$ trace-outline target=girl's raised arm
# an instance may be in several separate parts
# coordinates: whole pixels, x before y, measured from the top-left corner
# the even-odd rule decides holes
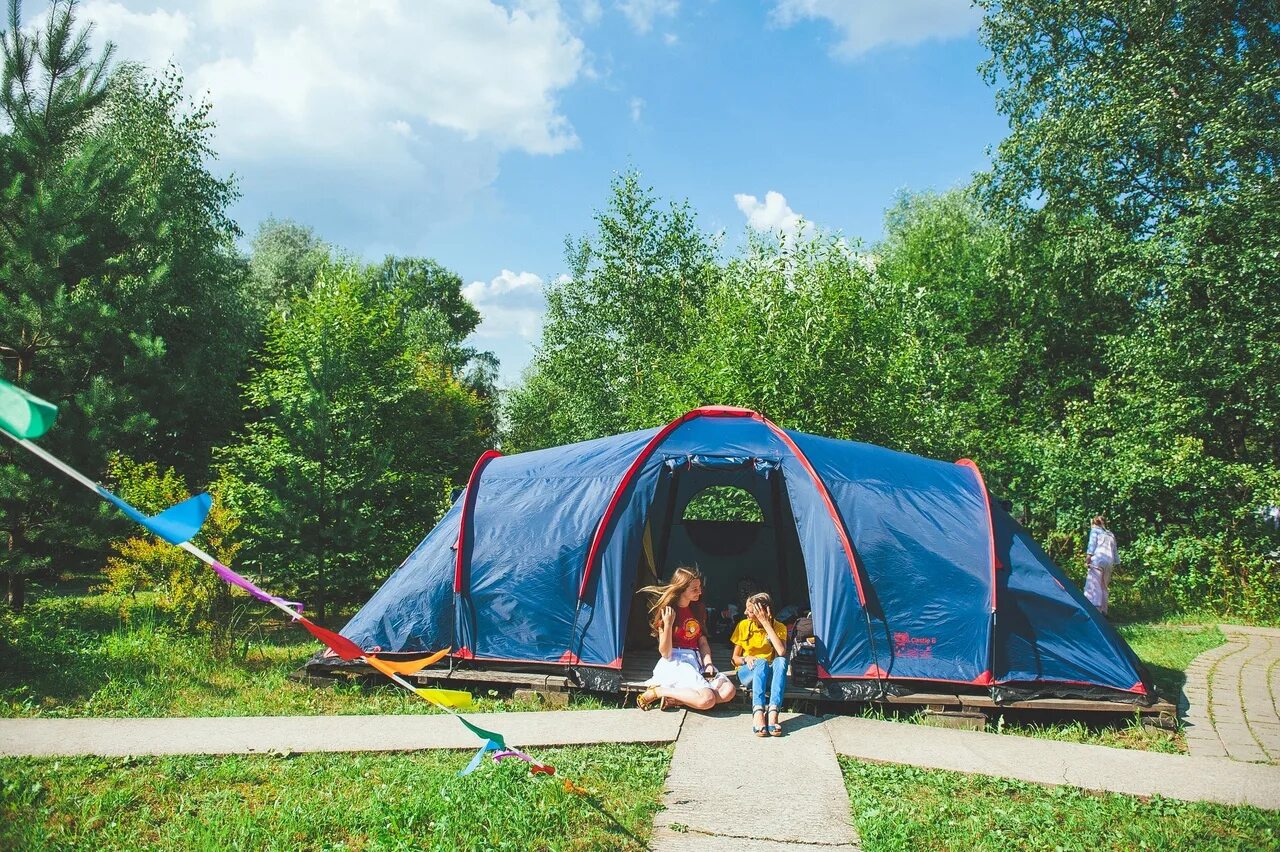
[[[675,616],[675,610],[670,606],[665,606],[661,612],[661,624],[658,635],[658,647],[661,657],[670,660],[673,646],[673,628]]]

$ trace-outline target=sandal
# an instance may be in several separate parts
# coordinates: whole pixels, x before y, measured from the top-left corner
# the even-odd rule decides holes
[[[772,715],[773,722],[766,725],[767,731],[770,736],[777,737],[782,736],[782,727],[779,721],[779,712],[778,708],[769,708],[768,713]]]
[[[643,711],[651,710],[656,705],[660,705],[660,709],[665,709],[665,699],[661,699],[657,692],[655,687],[650,687],[637,697],[636,701],[637,707]]]
[[[752,733],[759,737],[763,737],[767,735],[767,730],[768,726],[764,724],[758,725],[752,725]],[[754,721],[754,714],[760,714],[762,723],[764,720],[764,707],[755,707],[753,710],[753,723]]]

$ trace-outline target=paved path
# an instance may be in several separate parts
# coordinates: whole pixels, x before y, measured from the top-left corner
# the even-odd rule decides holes
[[[850,805],[831,740],[821,717],[783,714],[785,736],[760,738],[751,733],[749,713],[725,711],[707,714],[687,713],[674,753],[664,792],[664,808],[655,818],[652,848],[657,852],[784,849],[799,852],[815,850],[850,852],[857,849],[857,834],[851,823]]]
[[[1280,767],[1242,763],[1215,758],[1164,754],[1007,735],[947,729],[850,717],[825,717],[824,724],[838,753],[876,762],[893,763],[1001,777],[1049,785],[1065,784],[1081,788],[1140,796],[1160,795],[1172,799],[1252,806],[1280,811]]]
[[[1280,629],[1220,625],[1228,642],[1197,657],[1188,668],[1184,691],[1187,703],[1184,721],[1189,751],[1195,757],[1227,757],[1237,761],[1261,763],[1280,763],[1280,643]]]
[[[394,751],[426,749],[476,749],[479,740],[456,720],[445,715],[389,715],[383,716],[237,717],[142,719],[0,719],[0,756],[104,755],[109,756],[297,752]],[[468,716],[476,725],[502,734],[509,744],[518,747],[624,742],[661,743],[673,741],[679,735],[683,713],[642,713],[629,709],[585,711],[501,713]]]

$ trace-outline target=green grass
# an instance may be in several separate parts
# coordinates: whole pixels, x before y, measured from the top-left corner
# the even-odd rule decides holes
[[[1059,850],[1202,849],[1247,850],[1276,848],[1280,841],[1280,821],[1275,813],[1255,808],[1188,803],[1156,797],[1147,800],[1115,794],[1096,794],[1068,787],[1049,787],[951,772],[867,763],[840,757],[854,821],[866,850],[987,850],[1048,849]]]
[[[132,606],[109,596],[42,598],[17,617],[0,611],[0,717],[142,717],[266,715],[420,714],[440,712],[387,681],[373,679],[370,687],[357,681],[320,688],[297,683],[288,679],[319,647],[304,630],[267,616],[253,632],[247,655],[240,659],[215,659],[202,639],[171,629],[160,612],[148,608],[145,600]],[[473,690],[476,712],[544,709],[541,704],[515,701],[491,690]],[[603,706],[597,697],[575,694],[569,707],[592,710]],[[122,602],[130,613],[127,623],[120,616]]]
[[[1225,642],[1225,637],[1215,624],[1184,625],[1170,624],[1137,623],[1118,626],[1118,631],[1136,653],[1148,666],[1160,694],[1170,701],[1176,703],[1185,680],[1186,668],[1196,656]]]
[[[0,759],[0,849],[250,849],[254,850],[419,849],[513,849],[583,850],[644,848],[670,759],[670,749],[631,745],[541,749],[536,756],[556,767],[556,776],[531,776],[522,761],[487,762],[469,777],[456,776],[471,755],[460,752],[423,752],[411,754],[185,757],[135,759]],[[565,778],[587,790],[585,797],[565,791]]]

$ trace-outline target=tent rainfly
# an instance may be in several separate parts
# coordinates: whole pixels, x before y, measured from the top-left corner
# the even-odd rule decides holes
[[[510,456],[485,452],[450,511],[341,632],[367,651],[422,652],[451,646],[456,663],[541,665],[567,672],[576,683],[594,689],[619,689],[624,652],[641,646],[654,653],[636,588],[669,576],[679,564],[697,564],[708,578],[704,599],[712,608],[757,588],[772,591],[776,610],[788,604],[812,610],[819,681],[832,699],[862,700],[946,688],[990,693],[997,701],[1042,697],[1080,697],[1149,705],[1155,698],[1149,677],[1133,652],[1024,530],[992,500],[976,464],[940,462],[871,445],[785,430],[751,410],[717,406],[696,409],[662,427]],[[759,504],[759,523],[686,519],[689,501],[709,487],[743,489]]]

